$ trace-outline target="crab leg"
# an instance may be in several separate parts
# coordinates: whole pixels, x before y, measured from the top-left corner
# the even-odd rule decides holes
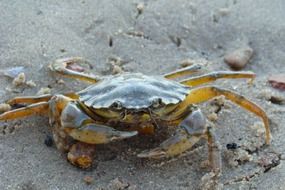
[[[91,123],[83,126],[77,129],[66,129],[67,133],[72,137],[77,140],[83,142],[90,144],[103,144],[119,140],[121,140],[132,137],[138,134],[138,132],[136,131],[129,131],[131,132],[125,131],[120,131],[110,127],[93,123]]]
[[[7,103],[11,105],[20,104],[22,103],[29,104],[41,102],[47,102],[55,95],[47,94],[46,95],[36,96],[30,96],[16,97],[7,101]],[[63,95],[73,99],[77,99],[78,97],[79,96],[74,93],[67,93]]]
[[[212,130],[212,128],[208,127],[206,133],[206,138],[208,142],[208,158],[210,166],[211,166],[212,170],[215,174],[219,174],[220,173],[222,169],[222,165],[221,160],[222,162],[220,146],[218,140],[217,142],[215,134]]]
[[[266,134],[266,143],[269,144],[270,142],[271,134],[270,136],[269,120],[264,110],[254,103],[248,100],[244,97],[228,90],[223,89],[213,86],[204,86],[206,87],[201,87],[194,89],[191,90],[186,98],[177,108],[178,110],[181,109],[183,110],[187,108],[188,105],[193,104],[201,103],[218,96],[222,95],[229,100],[260,117],[263,120],[265,129],[266,131],[265,136]]]
[[[201,111],[198,109],[189,114],[179,125],[175,135],[171,137],[165,141],[156,148],[146,152],[139,154],[138,157],[145,158],[159,158],[175,156],[180,154],[188,150],[202,138],[206,138],[208,141],[208,149],[209,153],[208,154],[209,162],[213,172],[218,176],[221,171],[221,155],[219,147],[219,143],[217,142],[214,134],[211,128],[206,128],[206,120],[204,116]]]
[[[69,67],[69,66],[76,63],[80,63],[87,64],[87,61],[84,59],[80,57],[70,57],[72,58],[68,58],[58,59],[51,63],[49,67],[50,67],[51,71],[58,73],[67,77],[73,78],[94,83],[98,82],[101,79],[97,76],[95,76],[93,75],[75,71],[67,68]]]
[[[107,143],[112,141],[119,140],[131,137],[137,135],[138,131],[130,131],[132,132],[124,131],[120,131],[104,125],[96,123],[90,116],[86,114],[86,112],[83,108],[84,105],[78,103],[69,98],[62,95],[55,95],[50,101],[50,121],[51,125],[56,125],[55,129],[62,130],[74,139],[85,143],[92,144],[100,144]],[[54,132],[60,134],[59,130]]]
[[[55,95],[50,99],[49,104],[49,113],[50,123],[52,127],[53,133],[53,138],[56,145],[58,149],[64,152],[68,152],[67,159],[73,164],[81,168],[87,168],[91,166],[93,161],[93,157],[95,152],[95,144],[102,144],[131,137],[137,135],[138,131],[120,131],[96,122],[96,117],[85,108],[83,104],[63,95]]]
[[[256,75],[252,72],[240,72],[222,71],[218,71],[220,72],[215,72],[206,74],[201,76],[194,77],[180,81],[182,84],[190,86],[196,86],[204,84],[211,82],[213,82],[219,79],[223,79],[228,78],[232,79],[241,78],[249,78],[252,80],[254,79]]]
[[[8,120],[20,118],[25,117],[32,115],[37,115],[46,114],[48,111],[49,106],[48,102],[42,102],[38,103],[29,105],[28,106],[13,110],[5,112],[4,113],[0,115],[0,121],[4,120]]]
[[[195,111],[194,111],[185,118],[179,125],[174,136],[172,136],[159,145],[160,146],[149,151],[145,152],[139,154],[138,157],[145,158],[159,158],[175,156],[189,149],[195,144],[203,137],[205,132],[206,120],[204,116],[199,109]]]
[[[194,65],[189,66],[175,71],[173,72],[168,73],[164,75],[164,77],[169,79],[173,79],[187,75],[197,72],[201,69],[201,66],[199,65],[194,64]]]

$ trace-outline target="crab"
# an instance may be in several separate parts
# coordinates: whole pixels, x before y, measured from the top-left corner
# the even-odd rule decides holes
[[[201,139],[206,139],[208,143],[208,157],[211,170],[219,176],[222,168],[220,146],[212,128],[207,125],[207,120],[200,109],[195,105],[222,95],[229,100],[261,118],[264,122],[266,143],[270,144],[270,133],[268,117],[262,108],[240,95],[229,90],[205,84],[221,79],[235,78],[246,78],[253,80],[256,75],[252,72],[219,71],[184,79],[180,81],[174,80],[196,72],[200,69],[200,65],[192,65],[161,76],[149,76],[139,73],[123,73],[111,76],[100,77],[73,69],[72,65],[84,63],[85,59],[77,57],[58,59],[50,64],[50,69],[55,72],[64,76],[92,83],[91,85],[79,92],[51,95],[16,97],[6,102],[11,105],[23,104],[25,106],[5,112],[0,115],[0,121],[4,121],[34,115],[48,115],[56,147],[67,154],[67,161],[81,168],[88,168],[92,166],[96,145],[108,143],[131,138],[140,134],[154,133],[158,122],[163,122],[165,126],[177,126],[175,133],[155,148],[144,151],[136,156],[143,158],[153,158],[157,159],[176,156],[188,150]]]

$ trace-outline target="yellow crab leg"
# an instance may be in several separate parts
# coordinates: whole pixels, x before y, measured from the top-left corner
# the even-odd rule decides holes
[[[49,107],[49,103],[47,102],[42,102],[38,103],[29,105],[28,106],[13,110],[5,112],[4,113],[0,115],[0,121],[15,119],[25,117],[32,115],[36,115],[47,114],[48,112]]]
[[[180,83],[185,85],[192,86],[196,86],[216,81],[218,79],[224,79],[228,78],[232,79],[243,78],[248,78],[252,80],[256,77],[255,73],[251,72],[239,72],[223,71],[220,71],[216,72],[210,73],[200,76],[194,77],[180,81]]]
[[[139,154],[138,153],[138,157],[145,158],[153,158],[157,159],[166,157],[170,157],[178,155],[188,150],[200,140],[204,135],[206,121],[204,116],[200,110],[196,110],[186,116],[182,117],[183,121],[179,124],[175,134],[170,137],[163,142],[157,147],[149,151],[145,151]]]
[[[98,82],[101,79],[97,76],[95,76],[93,75],[75,71],[67,68],[69,67],[67,66],[77,63],[82,63],[87,64],[87,61],[84,59],[80,57],[73,57],[69,58],[64,58],[55,60],[54,62],[50,64],[49,68],[53,71],[57,73],[65,76],[71,78],[73,78],[89,82],[94,83]]]
[[[194,73],[200,70],[201,68],[201,66],[199,65],[194,65],[196,64],[189,66],[175,71],[173,72],[168,73],[164,75],[164,77],[169,79],[173,79],[187,75]]]
[[[8,104],[12,105],[24,103],[27,104],[31,104],[41,102],[46,102],[50,100],[54,95],[48,94],[44,95],[38,96],[30,96],[16,97],[7,101]],[[67,93],[63,95],[73,99],[78,99],[78,95],[77,95],[74,93]]]
[[[254,103],[248,100],[244,97],[228,90],[223,89],[213,86],[207,86],[205,87],[201,87],[194,89],[191,90],[186,98],[177,108],[178,110],[180,109],[185,110],[189,104],[195,104],[204,102],[215,97],[223,95],[224,96],[229,100],[230,100],[238,105],[251,112],[258,116],[263,120],[265,129],[266,131],[266,143],[269,144],[270,142],[271,134],[270,136],[269,120],[264,110],[260,107]]]

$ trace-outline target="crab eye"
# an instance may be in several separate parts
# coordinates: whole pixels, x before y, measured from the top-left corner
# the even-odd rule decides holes
[[[162,105],[162,99],[161,98],[157,98],[152,101],[152,106],[155,108],[157,108]]]
[[[122,109],[122,103],[119,101],[115,101],[112,105],[112,107],[119,110],[120,109]]]

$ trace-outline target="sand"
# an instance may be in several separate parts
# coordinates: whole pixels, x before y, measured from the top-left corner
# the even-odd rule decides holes
[[[2,0],[0,4],[1,9],[0,24],[0,70],[18,66],[25,66],[24,72],[27,81],[33,81],[34,86],[25,85],[13,86],[12,79],[0,75],[0,91],[1,103],[14,96],[35,95],[42,88],[49,88],[53,94],[84,89],[88,84],[75,80],[62,78],[49,72],[48,64],[58,58],[77,56],[85,57],[94,68],[89,72],[99,75],[108,75],[121,71],[138,72],[150,75],[160,75],[180,68],[182,61],[188,59],[205,64],[202,73],[218,70],[231,70],[224,62],[224,55],[237,49],[249,46],[254,50],[253,57],[243,70],[250,70],[258,75],[252,86],[247,85],[246,80],[218,80],[215,85],[234,90],[255,102],[265,109],[270,119],[273,140],[270,146],[264,146],[264,133],[260,119],[227,101],[213,122],[223,153],[223,174],[220,181],[224,189],[245,189],[272,190],[285,189],[285,150],[284,105],[271,101],[273,96],[285,97],[284,93],[273,88],[266,82],[269,76],[285,72],[285,14],[283,1],[225,0],[208,1],[204,0],[170,0],[142,1],[132,0],[102,1],[98,0],[62,1]],[[0,189],[6,190],[73,189],[198,189],[202,178],[208,171],[202,164],[207,158],[207,144],[202,141],[184,156],[172,161],[168,160],[155,161],[139,159],[135,154],[152,147],[165,138],[163,134],[157,134],[153,137],[140,137],[108,145],[99,146],[96,159],[97,167],[87,171],[78,169],[69,164],[64,157],[54,146],[48,148],[44,143],[47,135],[51,135],[47,117],[32,117],[8,122],[0,122]],[[212,115],[213,105],[207,103],[200,105],[206,115]],[[227,150],[226,144],[237,143],[239,150]],[[84,182],[85,177],[92,181],[89,185]],[[115,60],[119,60],[119,68],[115,66]]]

